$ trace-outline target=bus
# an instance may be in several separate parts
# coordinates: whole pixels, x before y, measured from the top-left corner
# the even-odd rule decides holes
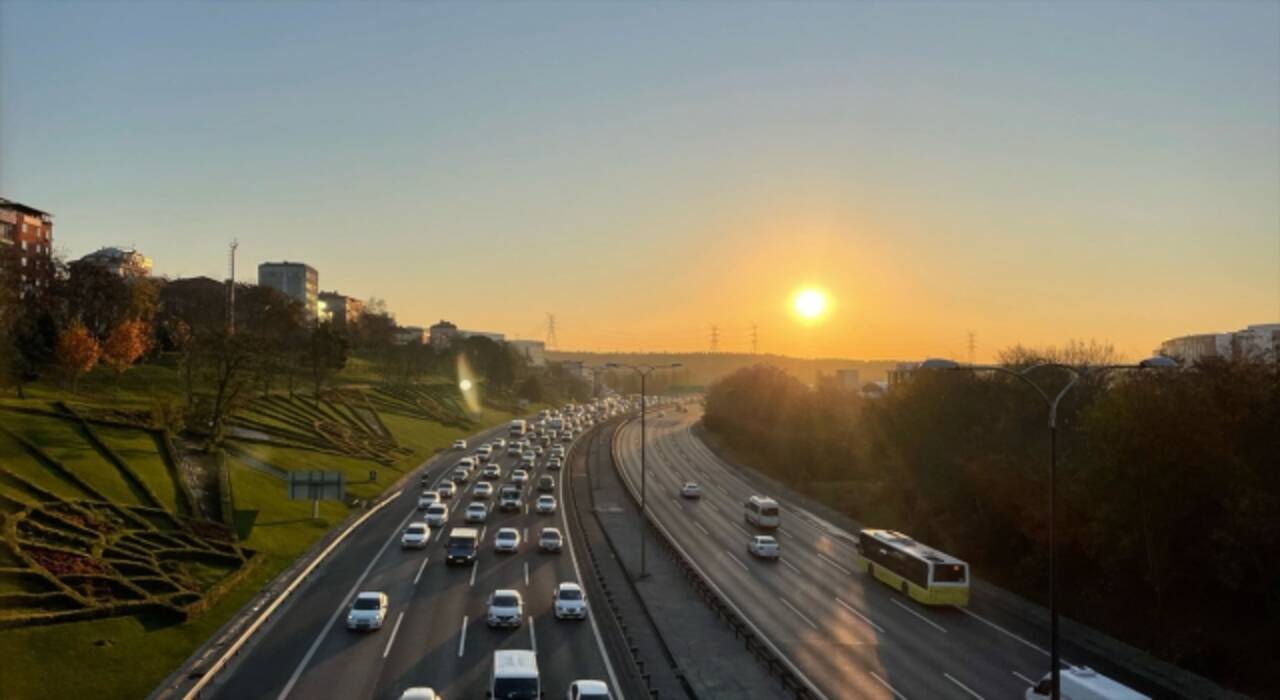
[[[509,427],[509,437],[522,437],[526,434],[528,427],[527,422],[522,419],[517,419],[510,422]]]
[[[969,599],[969,567],[964,561],[925,546],[902,533],[890,530],[864,529],[859,532],[857,548],[860,553],[858,568],[922,604],[965,606]]]

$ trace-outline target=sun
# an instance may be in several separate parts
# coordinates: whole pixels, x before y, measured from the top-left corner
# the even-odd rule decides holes
[[[827,305],[826,295],[818,289],[809,288],[802,290],[796,294],[793,300],[793,308],[800,317],[807,320],[813,320],[822,315]]]

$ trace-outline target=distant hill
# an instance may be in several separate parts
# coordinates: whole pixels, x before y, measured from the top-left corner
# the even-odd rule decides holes
[[[553,361],[580,361],[589,366],[602,366],[610,362],[625,364],[667,364],[677,362],[683,364],[677,382],[705,385],[738,369],[759,364],[778,366],[807,384],[814,384],[817,373],[830,374],[839,369],[858,369],[860,383],[885,380],[888,373],[900,360],[857,360],[833,358],[804,359],[770,354],[724,353],[606,353],[563,351],[547,351],[547,358]]]

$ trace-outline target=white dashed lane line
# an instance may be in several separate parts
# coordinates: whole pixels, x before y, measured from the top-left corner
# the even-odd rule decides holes
[[[794,572],[799,575],[803,575],[799,569],[784,558],[780,558],[779,560],[781,564],[787,567]]]
[[[699,522],[695,520],[694,524],[705,536],[710,536],[710,532],[703,526]]]
[[[871,676],[891,693],[898,700],[906,700],[905,696],[898,691],[885,680],[873,671],[869,672]]]
[[[947,630],[940,625],[936,623],[902,603],[890,598],[890,602],[929,625],[941,632],[946,633]]]
[[[413,580],[413,585],[417,585],[419,582],[427,564],[429,561],[429,557],[424,557],[424,558]]]
[[[797,608],[784,598],[779,597],[780,602],[807,624],[816,631],[818,628],[816,624],[801,612]]]
[[[868,617],[844,601],[838,598],[835,598],[836,603],[859,618],[882,634],[886,633],[885,632],[884,628],[874,622]]]
[[[943,674],[948,680],[971,696],[977,700],[985,700],[985,698],[952,676],[948,673],[944,672]]]
[[[724,553],[731,559],[740,567],[745,571],[749,572],[749,568],[740,560],[729,551],[725,550]]]
[[[394,642],[404,615],[403,611],[398,614],[398,615],[382,655],[383,660],[387,658]]]
[[[467,629],[468,617],[464,616],[462,619],[459,644],[458,649],[458,656],[459,658],[463,657],[464,653]]]
[[[818,553],[817,556],[819,558],[829,565],[834,567],[841,571],[847,575],[853,575],[852,571],[831,559],[822,553]]]

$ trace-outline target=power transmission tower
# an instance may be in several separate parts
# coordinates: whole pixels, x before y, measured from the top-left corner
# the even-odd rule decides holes
[[[712,325],[711,329],[710,344],[710,353],[717,353],[719,348],[719,335],[718,326]]]
[[[238,246],[238,239],[233,239],[229,247],[229,269],[227,303],[227,329],[229,334],[235,334],[235,267],[236,253]]]
[[[548,349],[557,349],[558,345],[558,341],[555,322],[555,315],[551,313],[547,313],[546,333],[545,344]]]
[[[757,325],[753,323],[751,327],[751,351],[753,355],[758,353],[758,329]]]
[[[970,366],[975,363],[975,355],[976,341],[974,332],[970,331],[968,334],[968,357]]]

